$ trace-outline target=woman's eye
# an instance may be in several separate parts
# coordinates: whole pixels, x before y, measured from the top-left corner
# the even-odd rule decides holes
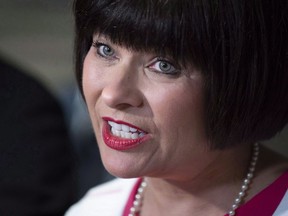
[[[97,54],[101,56],[102,57],[113,57],[115,53],[113,49],[109,46],[103,43],[97,42],[93,42],[93,46],[97,49]]]
[[[166,60],[157,59],[156,61],[152,63],[149,67],[150,68],[156,71],[156,72],[170,75],[175,75],[179,73],[179,69],[175,68],[172,63],[171,63]]]

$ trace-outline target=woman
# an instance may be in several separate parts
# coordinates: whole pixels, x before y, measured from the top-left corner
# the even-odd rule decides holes
[[[92,189],[81,201],[69,210],[67,216],[82,215],[88,216],[97,215],[139,215],[143,216],[166,215],[246,215],[287,215],[288,164],[287,160],[257,143],[272,137],[284,127],[288,120],[288,75],[287,21],[288,3],[283,1],[231,0],[227,1],[183,0],[132,0],[75,0],[76,32],[76,72],[79,85],[83,92],[97,139],[102,160],[106,169],[112,174],[121,178]]]

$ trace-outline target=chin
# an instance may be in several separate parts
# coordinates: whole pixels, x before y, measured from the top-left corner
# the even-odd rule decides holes
[[[108,165],[104,165],[105,169],[112,175],[119,178],[136,178],[141,177],[140,173],[136,171],[136,172],[127,168],[121,168],[113,166],[113,167]]]
[[[129,157],[121,157],[121,153],[120,155],[111,157],[103,156],[102,157],[102,161],[105,168],[110,174],[116,177],[123,178],[135,178],[140,177],[144,175],[143,171],[143,167],[138,162],[137,158]]]
[[[124,150],[122,151],[113,149],[109,147],[102,142],[99,142],[98,144],[102,162],[106,170],[112,175],[116,177],[123,178],[135,178],[139,177],[144,176],[144,172],[143,172],[148,163],[147,160],[147,155],[143,156],[143,151],[138,149],[139,148],[128,150]]]

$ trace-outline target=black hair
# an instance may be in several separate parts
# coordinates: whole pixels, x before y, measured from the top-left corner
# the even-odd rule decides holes
[[[211,147],[221,149],[231,146],[237,143],[255,142],[271,138],[287,124],[288,118],[288,44],[288,1],[261,0],[130,0],[74,0],[74,10],[76,29],[75,47],[76,69],[76,77],[81,90],[82,88],[82,72],[84,59],[92,43],[92,37],[95,32],[105,35],[113,42],[138,51],[151,51],[169,55],[182,64],[191,64],[202,72],[204,79],[205,107],[207,133],[211,141]]]

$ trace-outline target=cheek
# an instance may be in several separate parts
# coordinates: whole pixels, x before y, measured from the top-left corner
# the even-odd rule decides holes
[[[190,141],[202,142],[206,138],[203,109],[203,101],[202,90],[200,86],[192,85],[187,85],[181,86],[173,89],[167,89],[164,91],[158,93],[160,94],[154,94],[152,108],[156,123],[162,132],[162,134],[168,134],[166,139],[172,139],[175,141],[180,141],[174,139],[181,139],[181,137],[189,137]]]
[[[98,127],[97,118],[95,110],[96,108],[96,104],[101,94],[101,79],[99,76],[99,67],[96,67],[96,66],[91,57],[91,52],[90,54],[88,53],[84,61],[83,66],[83,75],[82,79],[83,91],[84,96],[88,110],[92,124],[95,130]]]
[[[83,89],[84,96],[89,109],[90,109],[92,104],[95,104],[95,102],[99,96],[101,91],[101,79],[99,71],[99,67],[97,67],[93,61],[90,50],[84,60],[83,67],[83,77],[82,81]]]

